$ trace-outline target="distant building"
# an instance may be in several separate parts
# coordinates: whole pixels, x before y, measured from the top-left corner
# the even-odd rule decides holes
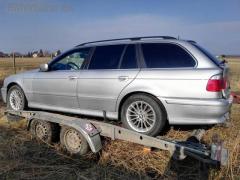
[[[2,52],[0,52],[0,57],[7,57],[7,54],[6,54]]]
[[[32,57],[35,58],[39,57],[38,53],[39,55],[38,51],[36,51],[32,53]]]

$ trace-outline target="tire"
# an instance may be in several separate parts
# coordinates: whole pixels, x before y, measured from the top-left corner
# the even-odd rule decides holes
[[[27,103],[25,95],[23,91],[18,85],[16,85],[12,86],[8,91],[7,98],[7,108],[11,110],[17,110],[15,111],[23,110],[27,107],[26,106]]]
[[[59,136],[58,129],[59,129],[56,124],[50,122],[39,120],[33,119],[30,125],[30,131],[32,135],[39,139],[40,139],[45,142],[49,144],[56,141],[57,140]]]
[[[61,129],[60,136],[60,140],[62,147],[66,150],[72,155],[79,155],[81,156],[87,154],[89,150],[89,146],[87,141],[82,134],[75,129],[70,127],[64,126]],[[74,139],[75,138],[77,139]],[[73,144],[74,143],[76,144]]]
[[[151,136],[155,136],[158,135],[165,125],[166,123],[166,114],[163,107],[156,100],[150,96],[143,94],[137,94],[130,96],[123,104],[123,105],[121,109],[121,117],[123,125],[126,128],[143,134]]]
[[[11,110],[15,110],[20,111],[25,109],[26,107],[27,102],[26,97],[23,91],[18,85],[16,85],[12,86],[8,91],[7,98],[7,109]],[[14,104],[10,102],[13,97],[11,97],[14,92],[17,92],[17,94],[20,99],[21,104],[20,104],[18,108],[14,108],[12,105]],[[11,121],[17,121],[22,119],[22,118],[17,116],[11,115],[8,114],[7,117],[8,120]]]

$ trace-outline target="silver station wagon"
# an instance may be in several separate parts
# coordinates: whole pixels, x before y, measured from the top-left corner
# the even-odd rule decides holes
[[[163,128],[166,123],[173,124],[214,124],[224,122],[228,117],[228,113],[231,107],[230,88],[228,77],[228,68],[224,61],[222,63],[195,42],[191,41],[181,40],[172,37],[164,36],[155,36],[153,37],[143,37],[116,39],[90,42],[79,45],[55,58],[47,64],[40,65],[40,69],[33,70],[7,77],[1,90],[3,99],[7,103],[7,107],[14,110],[23,110],[27,108],[33,108],[71,113],[120,120],[125,127],[138,132],[153,136],[157,135]]]

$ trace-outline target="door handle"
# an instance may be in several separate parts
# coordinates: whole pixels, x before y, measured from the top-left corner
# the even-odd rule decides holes
[[[129,77],[127,76],[120,76],[118,77],[119,81],[125,81],[129,79]]]
[[[68,76],[69,80],[72,80],[77,79],[77,76]]]

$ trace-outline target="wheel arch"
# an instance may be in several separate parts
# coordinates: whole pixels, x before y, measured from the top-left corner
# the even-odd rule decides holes
[[[16,82],[12,82],[8,84],[7,87],[7,93],[11,87],[15,85],[18,86],[23,90],[21,86]]]
[[[123,96],[118,104],[117,109],[119,119],[121,119],[121,110],[124,103],[130,96],[138,94],[142,94],[150,97],[156,101],[162,109],[164,112],[167,118],[167,122],[168,120],[168,114],[166,109],[161,100],[151,93],[143,91],[136,91],[128,93]]]

